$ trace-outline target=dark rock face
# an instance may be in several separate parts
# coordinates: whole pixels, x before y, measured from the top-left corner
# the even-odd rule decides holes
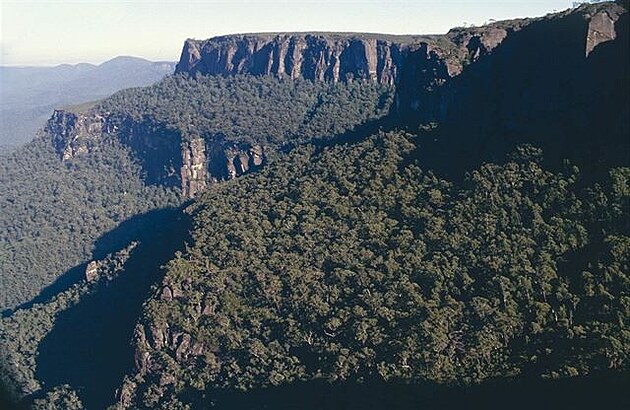
[[[170,372],[164,365],[163,361],[152,356],[162,351],[167,351],[178,363],[193,367],[200,361],[210,365],[217,362],[217,356],[218,350],[214,347],[202,342],[194,340],[190,334],[170,328],[168,325],[153,325],[149,327],[138,325],[135,330],[134,335],[136,346],[134,357],[135,367],[139,376],[156,382],[158,396],[163,395],[167,389],[176,383],[177,375]],[[137,380],[126,378],[116,395],[119,405],[124,409],[132,404],[137,392]]]
[[[263,163],[265,159],[264,147],[257,145],[252,145],[244,144],[238,145],[225,143],[222,139],[218,139],[208,144],[208,150],[210,163],[209,170],[212,181],[229,180],[259,168]]]
[[[584,8],[553,18],[537,20],[510,33],[490,51],[486,45],[473,52],[479,59],[465,67],[459,75],[449,78],[442,73],[443,83],[439,88],[422,87],[419,76],[405,77],[399,88],[399,98],[403,99],[401,113],[420,123],[434,121],[439,124],[438,143],[426,142],[421,149],[426,167],[441,168],[452,176],[461,175],[463,170],[473,168],[483,162],[499,160],[517,144],[529,143],[539,147],[551,158],[567,158],[586,173],[627,163],[628,112],[628,15],[621,7],[611,4],[602,4],[599,9]],[[428,104],[413,104],[421,98],[428,100]],[[419,85],[419,89],[405,94],[407,90]],[[489,45],[498,43],[491,36]],[[476,43],[473,36],[468,45]]]
[[[134,155],[140,162],[146,175],[146,182],[150,184],[157,184],[169,186],[179,186],[181,182],[179,174],[183,165],[182,150],[182,136],[180,132],[169,129],[162,124],[156,123],[150,120],[137,121],[129,118],[122,119],[109,116],[107,121],[117,125],[108,127],[111,135],[130,148]]]
[[[67,161],[97,149],[99,143],[103,142],[105,134],[113,136],[119,141],[130,148],[141,163],[147,174],[147,182],[153,184],[176,185],[178,181],[176,174],[176,169],[180,168],[182,160],[174,153],[179,153],[180,135],[161,126],[147,121],[140,122],[125,118],[121,119],[107,113],[101,114],[93,112],[87,113],[75,113],[56,109],[43,130],[51,139],[53,145],[62,160]]]

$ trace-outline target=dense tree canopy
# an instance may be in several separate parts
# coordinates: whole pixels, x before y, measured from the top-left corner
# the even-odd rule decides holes
[[[64,279],[64,273],[77,265],[81,265],[95,252],[99,254],[110,252],[116,249],[94,249],[94,242],[103,234],[131,216],[156,208],[180,202],[175,192],[159,186],[146,186],[142,180],[142,171],[127,149],[114,141],[103,145],[102,149],[88,157],[78,158],[70,163],[62,163],[48,140],[41,138],[12,153],[5,155],[0,161],[0,278],[0,308],[6,309],[28,301],[37,296],[40,291],[60,278],[58,289],[69,286],[76,277]]]
[[[180,297],[150,300],[143,323],[147,326],[190,335],[191,340],[210,347],[203,354],[182,359],[181,348],[164,346],[150,351],[157,379],[143,380],[139,402],[152,407],[166,390],[165,398],[192,397],[190,391],[210,392],[218,387],[248,389],[324,378],[331,381],[393,380],[475,383],[491,378],[513,376],[557,377],[588,374],[603,369],[627,369],[630,312],[628,302],[628,168],[612,169],[608,180],[587,188],[580,185],[579,170],[569,167],[564,174],[547,172],[540,163],[541,150],[523,146],[504,164],[487,164],[471,173],[462,185],[453,184],[417,167],[408,159],[414,147],[413,135],[389,133],[376,135],[359,144],[338,146],[320,151],[308,146],[297,150],[284,162],[255,175],[213,187],[187,209],[194,218],[193,242],[188,251],[170,262],[165,282]]]
[[[102,408],[116,402],[140,408],[189,409],[228,406],[223,399],[236,391],[248,395],[264,390],[314,387],[323,391],[341,386],[446,386],[472,388],[492,380],[556,380],[630,370],[630,169],[616,149],[616,138],[577,138],[583,146],[597,146],[603,140],[602,156],[615,154],[615,161],[587,161],[597,170],[588,176],[565,158],[563,142],[573,135],[556,126],[550,134],[548,117],[526,122],[537,138],[519,139],[490,124],[494,111],[471,96],[456,127],[388,114],[394,101],[394,89],[359,80],[337,83],[292,80],[280,76],[188,77],[176,74],[149,88],[128,89],[80,110],[105,119],[107,133],[76,137],[91,139],[83,151],[62,160],[49,134],[0,159],[0,389],[37,409]],[[179,190],[183,151],[194,137],[207,151],[219,140],[219,147],[259,144],[272,153],[262,168],[226,182],[216,177],[203,194],[185,203]],[[172,161],[157,161],[159,172],[167,170],[170,180],[149,177],[150,155],[161,155]],[[535,142],[552,140],[554,149],[544,151]],[[488,93],[509,114],[515,109]],[[193,165],[211,167],[211,156]],[[427,101],[413,97],[409,104],[421,106]]]
[[[378,118],[387,114],[393,98],[393,88],[368,82],[336,83],[297,80],[281,77],[241,75],[231,77],[209,76],[190,77],[175,75],[151,87],[124,90],[103,101],[95,108],[102,113],[113,113],[122,121],[132,119],[138,123],[148,118],[166,128],[176,130],[186,136],[201,136],[209,138],[219,135],[228,141],[254,143],[276,146],[292,145],[318,138],[334,136],[368,120]]]
[[[137,215],[181,203],[177,187],[166,187],[148,182],[141,155],[125,143],[124,135],[104,134],[88,155],[78,155],[62,163],[48,135],[43,135],[16,151],[3,156],[0,166],[0,233],[0,307],[7,309],[24,306],[0,323],[0,342],[3,348],[0,364],[7,387],[18,397],[42,391],[42,382],[36,375],[40,345],[58,323],[59,315],[74,307],[98,290],[81,283],[87,260],[103,258],[153,229],[153,219],[131,223]],[[210,77],[190,78],[175,75],[151,87],[125,90],[97,104],[77,108],[85,112],[107,113],[120,125],[135,121],[153,124],[156,130],[175,130],[185,136],[193,134],[212,138],[217,135],[231,142],[257,142],[285,149],[312,139],[329,137],[349,130],[358,125],[386,114],[392,99],[392,89],[366,83],[332,84],[248,76],[229,78]],[[51,401],[57,400],[66,389],[61,387],[48,395]]]
[[[178,203],[177,187],[163,187],[147,182],[142,153],[134,152],[124,142],[124,137],[113,134],[98,141],[99,147],[87,156],[78,156],[62,164],[47,137],[41,137],[16,152],[3,155],[0,165],[0,285],[5,291],[0,296],[0,308],[11,308],[28,301],[65,272],[85,262],[93,251],[99,254],[115,251],[115,247],[103,250],[93,249],[93,243],[101,235],[129,217],[154,209]],[[336,135],[368,120],[378,118],[386,114],[392,99],[392,89],[367,83],[334,84],[250,76],[189,78],[174,75],[151,87],[124,90],[90,108],[81,108],[111,115],[112,121],[150,123],[157,130],[174,130],[185,135],[202,135],[209,138],[219,135],[228,141],[267,144],[278,147],[295,145],[311,139]]]

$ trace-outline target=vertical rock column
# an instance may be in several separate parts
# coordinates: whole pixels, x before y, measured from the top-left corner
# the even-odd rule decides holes
[[[187,198],[193,198],[199,192],[206,188],[208,177],[206,162],[205,143],[203,139],[198,137],[182,142],[182,157],[181,180],[182,195]]]

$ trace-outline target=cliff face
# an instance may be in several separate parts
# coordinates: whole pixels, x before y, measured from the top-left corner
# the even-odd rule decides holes
[[[598,45],[615,39],[617,35],[617,31],[615,25],[620,16],[618,12],[604,10],[595,14],[589,19],[588,24],[585,55],[588,57],[590,54]]]
[[[77,155],[84,154],[90,151],[90,147],[94,144],[105,130],[105,124],[104,119],[101,115],[87,116],[61,110],[55,110],[45,126],[45,132],[51,136],[52,143],[56,150],[64,161],[72,158]]]
[[[204,190],[208,184],[235,178],[263,166],[264,157],[264,148],[259,145],[241,145],[229,144],[219,138],[206,142],[201,136],[182,142],[181,188],[183,197],[192,198],[198,193]]]
[[[542,148],[549,158],[566,158],[586,173],[600,169],[604,160],[611,166],[618,166],[627,162],[627,151],[619,148],[627,145],[628,126],[627,113],[630,108],[628,101],[628,14],[619,6],[608,3],[581,7],[573,11],[532,21],[515,29],[507,28],[507,36],[497,32],[485,40],[495,48],[481,47],[475,51],[471,46],[471,58],[478,57],[455,76],[447,77],[442,69],[443,84],[436,88],[424,86],[417,74],[404,78],[399,85],[400,113],[415,122],[435,122],[440,128],[419,150],[425,166],[440,169],[454,177],[483,162],[499,160],[517,144],[529,143]],[[473,36],[468,45],[477,44]],[[462,36],[452,31],[451,35]]]
[[[627,44],[627,15],[621,6],[609,3],[589,6],[543,18],[500,22],[477,28],[457,28],[442,36],[395,36],[364,34],[272,34],[224,36],[201,41],[186,40],[175,72],[192,75],[200,74],[228,76],[238,74],[285,76],[295,79],[338,82],[358,79],[396,87],[396,95],[392,114],[411,124],[437,124],[448,131],[450,144],[454,135],[467,135],[467,140],[456,143],[461,149],[461,159],[478,156],[502,144],[530,138],[544,122],[563,122],[576,125],[558,129],[566,134],[585,127],[594,115],[606,117],[601,111],[600,102],[613,98],[621,100],[619,81],[624,82],[624,62],[611,64],[611,59],[622,60],[609,50],[615,49],[624,56],[623,44]],[[93,150],[102,134],[114,135],[131,149],[142,164],[149,183],[180,186],[184,197],[192,198],[210,183],[236,177],[260,167],[265,160],[266,147],[255,144],[237,146],[218,137],[184,136],[159,124],[112,116],[108,113],[77,114],[56,110],[45,128],[61,158],[66,161]],[[500,133],[511,138],[491,142],[485,136]],[[620,101],[622,109],[628,102]]]
[[[208,174],[206,161],[205,146],[203,139],[199,138],[195,138],[182,145],[182,165],[181,170],[182,194],[184,197],[191,198],[197,193],[205,189],[208,179]]]
[[[397,87],[396,110],[402,113],[413,112],[424,122],[436,121],[443,117],[446,103],[442,88],[448,80],[461,74],[466,66],[491,53],[509,34],[528,24],[528,19],[506,27],[500,26],[456,29],[443,36],[393,36],[365,34],[332,33],[318,34],[291,34],[239,35],[218,37],[206,40],[186,40],[175,73],[215,75],[226,76],[240,74],[286,76],[291,78],[333,82],[359,80]]]
[[[330,33],[322,34],[294,34],[238,35],[219,37],[206,40],[186,39],[176,73],[223,75],[245,74],[287,76],[293,79],[301,78],[316,81],[348,81],[354,79],[366,80],[392,86],[396,85],[406,65],[414,66],[414,61],[432,58],[439,58],[451,76],[459,74],[468,55],[472,53],[473,60],[490,51],[505,38],[508,32],[500,27],[481,30],[469,29],[455,35],[439,36],[392,36],[365,34]]]
[[[533,44],[518,51],[523,55],[535,61],[540,51],[552,49],[565,54],[561,47],[567,46],[566,35],[572,38],[571,51],[579,50],[582,55],[588,57],[599,45],[615,39],[619,30],[615,25],[625,11],[621,6],[608,3],[594,6],[587,6],[543,18],[518,20],[494,23],[487,26],[453,29],[443,36],[381,36],[368,34],[330,33],[317,34],[291,33],[222,36],[205,40],[186,40],[176,69],[177,73],[220,75],[242,74],[288,76],[293,79],[300,78],[316,81],[345,81],[357,79],[397,86],[396,110],[402,115],[413,115],[421,123],[446,121],[453,99],[459,98],[458,77],[478,62],[485,60],[507,40],[512,43],[525,31],[545,32],[544,25],[563,27],[566,31],[548,32],[547,44]],[[573,19],[571,26],[564,23]]]
[[[322,35],[300,34],[280,34],[273,36],[244,35],[220,37],[202,41],[186,40],[176,72],[193,74],[230,75],[246,73],[257,75],[286,75],[293,79],[326,80],[335,82],[352,78],[368,80],[390,85],[394,84],[407,49],[404,45],[384,40],[351,36],[345,36],[334,38]]]

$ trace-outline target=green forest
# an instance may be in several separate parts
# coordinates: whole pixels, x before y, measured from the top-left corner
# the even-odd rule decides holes
[[[122,243],[107,244],[103,249],[94,249],[93,245],[97,238],[131,216],[156,208],[179,203],[177,193],[160,186],[146,186],[142,180],[140,167],[130,154],[129,150],[112,140],[92,156],[77,159],[71,163],[62,163],[49,141],[41,137],[18,150],[2,157],[0,163],[0,208],[0,289],[0,309],[9,309],[35,298],[45,287],[52,286],[52,293],[70,285],[78,278],[70,272],[76,266],[83,266],[94,252],[99,255],[117,250]]]
[[[334,83],[270,75],[212,75],[176,73],[149,87],[126,89],[100,101],[65,108],[69,115],[55,115],[33,141],[0,157],[0,408],[49,410],[108,409],[262,409],[559,408],[630,408],[627,396],[630,367],[630,151],[626,140],[628,97],[627,35],[619,34],[629,18],[613,3],[584,6],[544,18],[459,29],[429,42],[409,49],[390,47],[401,70],[395,87],[351,79]],[[265,160],[225,178],[210,171],[228,163],[256,145]],[[619,36],[585,50],[583,31],[615,17]],[[185,173],[202,175],[201,192],[186,195]],[[467,54],[470,61],[453,72],[449,53]]]
[[[408,133],[379,133],[358,144],[337,146],[321,151],[306,146],[290,154],[287,165],[272,166],[258,174],[213,187],[185,210],[193,217],[192,245],[168,264],[165,282],[182,295],[173,299],[156,297],[146,305],[144,324],[188,334],[191,340],[213,348],[181,360],[180,351],[166,348],[151,350],[153,379],[136,378],[143,385],[138,402],[149,407],[164,403],[165,409],[177,402],[199,405],[211,403],[218,388],[247,390],[305,381],[358,382],[369,380],[474,384],[499,377],[554,378],[583,375],[609,369],[627,370],[630,308],[628,269],[630,239],[628,230],[629,168],[611,169],[608,179],[592,186],[582,186],[578,169],[569,166],[564,173],[549,172],[541,163],[542,151],[530,146],[521,146],[503,164],[484,164],[459,185],[446,181],[408,161],[417,138]]]
[[[0,203],[3,209],[0,218],[0,287],[5,290],[0,296],[0,309],[13,308],[36,297],[41,290],[78,265],[82,267],[93,252],[97,259],[125,244],[124,239],[103,249],[93,249],[93,244],[99,237],[129,217],[151,210],[180,203],[177,187],[168,187],[148,182],[140,159],[129,146],[113,136],[101,138],[97,149],[88,156],[79,156],[62,164],[47,136],[43,135],[16,152],[5,154],[0,162]],[[217,135],[228,141],[264,144],[281,150],[311,140],[337,135],[365,122],[385,115],[391,103],[392,89],[370,84],[335,84],[282,80],[265,77],[240,76],[232,78],[210,77],[194,79],[174,75],[150,87],[124,90],[93,106],[77,108],[96,113],[112,113],[112,122],[122,125],[133,121],[150,123],[154,130],[177,130],[186,136],[195,133],[211,139]],[[70,283],[62,278],[55,291]]]
[[[128,121],[141,122],[149,118],[156,125],[181,133],[185,137],[200,136],[209,139],[220,135],[224,140],[236,143],[254,143],[275,147],[294,146],[311,140],[332,137],[347,131],[359,124],[385,116],[388,112],[393,99],[393,88],[365,81],[346,83],[317,82],[283,77],[240,75],[228,77],[214,76],[197,76],[193,78],[181,75],[170,76],[152,87],[123,90],[98,104],[94,111],[101,113],[113,113],[120,124]]]
[[[0,282],[2,290],[0,302],[5,317],[0,324],[0,341],[2,347],[3,380],[12,396],[21,397],[42,392],[42,380],[36,374],[40,345],[59,322],[59,316],[103,291],[84,283],[84,274],[88,260],[100,260],[151,233],[157,226],[172,226],[175,217],[162,215],[159,210],[182,205],[178,188],[149,182],[138,153],[115,136],[104,134],[91,154],[62,162],[46,133],[20,149],[4,155],[0,167],[0,203],[3,211],[0,215]],[[333,84],[249,76],[188,78],[174,75],[151,87],[124,90],[101,102],[76,107],[77,112],[110,113],[113,122],[123,127],[131,121],[151,123],[155,130],[176,130],[187,137],[193,132],[211,140],[218,135],[228,142],[261,143],[283,152],[309,140],[322,140],[345,132],[358,125],[386,115],[393,97],[391,88],[359,82]],[[160,274],[158,264],[135,283],[140,290],[132,291],[126,281],[113,297],[123,299],[133,296],[138,309],[148,294],[147,288]],[[160,245],[147,240],[142,248],[145,253],[157,252]],[[126,350],[132,335],[120,330]],[[81,307],[84,321],[91,322],[89,309]],[[145,255],[136,259],[152,266],[153,258]],[[52,397],[67,387],[56,389]]]

